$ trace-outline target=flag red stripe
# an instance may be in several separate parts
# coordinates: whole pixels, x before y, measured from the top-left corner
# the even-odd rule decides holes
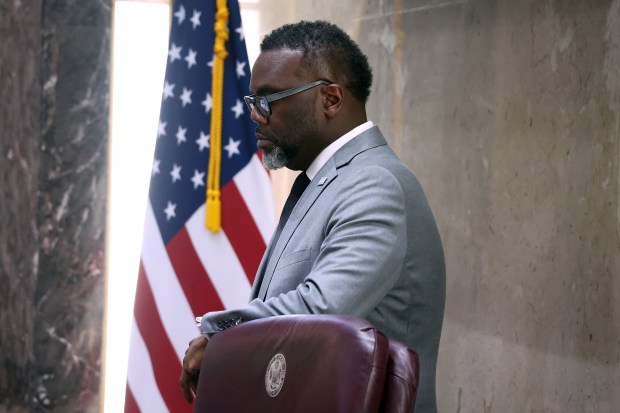
[[[222,188],[221,197],[221,201],[225,208],[222,208],[222,227],[232,246],[236,253],[250,283],[253,284],[254,278],[266,247],[265,243],[255,222],[234,181],[231,181]]]
[[[144,267],[141,261],[138,276],[136,299],[134,309],[134,314],[138,328],[146,346],[151,360],[155,379],[161,395],[170,412],[191,412],[192,408],[183,398],[180,388],[172,383],[177,383],[181,372],[181,365],[159,317],[157,308],[154,298]]]
[[[211,311],[216,311],[223,310],[224,306],[220,299],[208,274],[195,250],[185,226],[169,241],[166,247],[171,263],[190,306],[195,315],[199,316]]]
[[[124,412],[127,413],[140,413],[140,410],[134,397],[129,385],[127,383],[126,387],[125,398],[125,405]]]

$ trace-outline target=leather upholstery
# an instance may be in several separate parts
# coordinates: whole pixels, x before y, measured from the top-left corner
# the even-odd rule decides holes
[[[418,376],[417,355],[401,344],[392,343],[374,327],[365,320],[344,316],[288,315],[261,319],[240,324],[215,335],[208,345],[201,369],[194,411],[198,413],[243,412],[320,412],[373,413],[381,411],[411,412],[416,390],[406,386],[417,385]],[[268,366],[276,354],[282,354],[286,367],[278,365],[277,374],[268,375]],[[267,389],[276,390],[281,381],[281,387],[276,396],[269,396]],[[385,383],[391,388],[384,391]]]
[[[390,340],[389,347],[389,358],[386,377],[380,411],[383,412],[402,412],[409,413],[413,411],[417,392],[419,377],[419,361],[418,354],[412,349],[397,341]]]

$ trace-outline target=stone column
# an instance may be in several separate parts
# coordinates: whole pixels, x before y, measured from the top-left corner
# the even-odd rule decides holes
[[[3,34],[0,51],[0,151],[0,302],[0,412],[94,412],[99,410],[99,399],[104,292],[104,264],[107,186],[111,2],[83,0],[5,1],[0,6],[0,30]]]

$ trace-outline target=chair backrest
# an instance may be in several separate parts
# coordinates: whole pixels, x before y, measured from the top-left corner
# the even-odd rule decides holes
[[[393,413],[409,413],[413,411],[419,382],[419,359],[418,355],[414,350],[399,342],[394,340],[390,340],[389,347],[389,357],[385,382],[382,398],[380,412]]]
[[[390,341],[366,320],[346,316],[287,315],[246,322],[215,335],[210,341],[201,367],[194,413],[249,412],[320,412],[373,413],[382,411],[411,413],[414,401],[418,377],[417,355],[400,343]]]

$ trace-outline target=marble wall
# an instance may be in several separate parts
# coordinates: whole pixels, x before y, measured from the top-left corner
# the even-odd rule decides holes
[[[341,26],[358,41],[374,68],[375,80],[368,108],[370,119],[378,123],[393,147],[419,177],[429,197],[442,233],[447,262],[447,307],[438,368],[438,400],[440,412],[615,412],[620,404],[620,218],[620,1],[498,0],[342,0],[263,0],[243,7],[259,10],[262,34],[282,24],[303,19],[327,19]]]
[[[99,412],[103,302],[108,139],[111,2],[83,0],[14,0],[0,3],[0,152],[0,412]]]

